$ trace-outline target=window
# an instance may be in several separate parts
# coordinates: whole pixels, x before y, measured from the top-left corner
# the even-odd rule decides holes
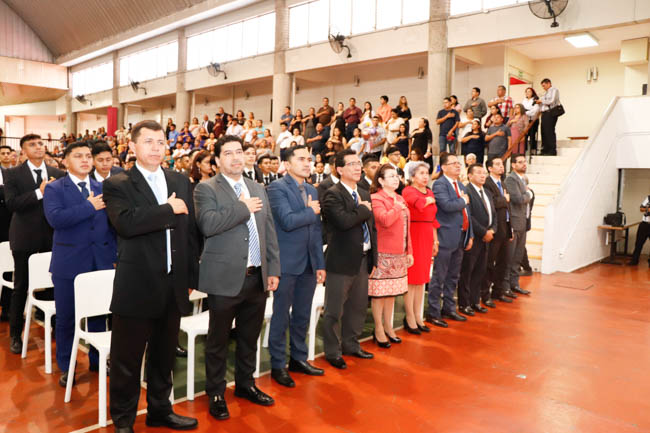
[[[327,40],[329,34],[341,34],[345,36],[364,33],[426,21],[429,19],[429,6],[430,0],[314,0],[289,8],[289,47],[295,47]]]
[[[124,86],[129,85],[131,81],[136,81],[140,82],[156,78],[164,77],[178,69],[178,41],[165,44],[133,53],[120,58],[120,86]]]
[[[204,67],[213,62],[219,63],[275,51],[275,12],[267,14],[231,24],[188,37],[187,42],[187,69],[190,70]]]
[[[85,95],[111,89],[113,86],[113,61],[102,64],[77,71],[72,73],[72,90],[73,96]]]
[[[528,0],[450,0],[450,15],[458,15],[476,12],[507,6],[518,4],[528,3]]]

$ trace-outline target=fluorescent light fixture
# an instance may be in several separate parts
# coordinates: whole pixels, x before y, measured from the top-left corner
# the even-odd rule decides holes
[[[578,34],[574,34],[565,36],[565,40],[576,48],[582,48],[598,46],[599,45],[597,39],[588,33],[582,33]]]

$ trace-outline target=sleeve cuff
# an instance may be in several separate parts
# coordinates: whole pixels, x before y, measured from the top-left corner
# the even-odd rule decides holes
[[[41,192],[40,188],[37,188],[35,191],[35,195],[36,193],[37,200],[42,200],[43,196],[42,192]]]

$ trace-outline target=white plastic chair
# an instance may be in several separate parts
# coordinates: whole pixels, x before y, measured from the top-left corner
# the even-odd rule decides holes
[[[209,324],[209,311],[205,311],[191,316],[181,317],[180,330],[187,333],[187,350],[188,354],[187,359],[187,400],[194,400],[195,351],[195,340],[198,335],[207,335]]]
[[[97,332],[87,332],[87,318],[110,314],[110,305],[113,291],[114,269],[84,273],[77,276],[74,281],[75,325],[75,331],[68,374],[68,378],[64,402],[70,402],[76,364],[76,358],[80,340],[83,339],[89,344],[96,348],[99,353],[99,392],[98,396],[99,416],[99,425],[104,428],[107,424],[107,358],[110,351],[111,331]],[[82,329],[81,324],[83,318],[86,318],[86,329]]]
[[[207,298],[207,294],[203,292],[201,292],[197,290],[193,290],[189,296],[189,300],[193,303],[193,314],[195,315],[201,312],[202,302],[203,304],[203,299]]]
[[[2,293],[2,285],[11,289],[15,288],[14,287],[13,282],[5,280],[3,274],[6,272],[14,272],[14,263],[12,254],[9,242],[0,242],[0,296]]]
[[[318,284],[316,287],[312,303],[309,328],[308,333],[308,360],[313,361],[315,357],[316,330],[319,319],[324,310],[325,300],[325,288],[323,284]]]
[[[274,293],[270,292],[267,298],[266,302],[263,322],[263,326],[265,326],[264,337],[261,346],[267,348],[268,348],[269,335],[270,331],[270,321],[272,317],[273,313],[273,294]],[[257,363],[257,369],[255,373],[255,377],[259,377],[260,353],[260,343],[258,340]]]
[[[34,307],[38,308],[43,311],[44,315],[45,339],[45,372],[50,375],[52,371],[51,319],[56,313],[54,301],[39,300],[34,297],[35,290],[53,287],[51,276],[49,269],[51,258],[51,252],[45,252],[31,255],[28,262],[28,277],[29,281],[28,292],[28,297],[25,311],[26,313],[26,320],[23,337],[22,358],[26,358],[28,342],[32,313]]]

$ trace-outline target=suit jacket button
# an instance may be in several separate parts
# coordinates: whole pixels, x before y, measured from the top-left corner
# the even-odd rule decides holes
[[[246,238],[244,238],[245,241],[249,241],[248,240],[247,236]]]

